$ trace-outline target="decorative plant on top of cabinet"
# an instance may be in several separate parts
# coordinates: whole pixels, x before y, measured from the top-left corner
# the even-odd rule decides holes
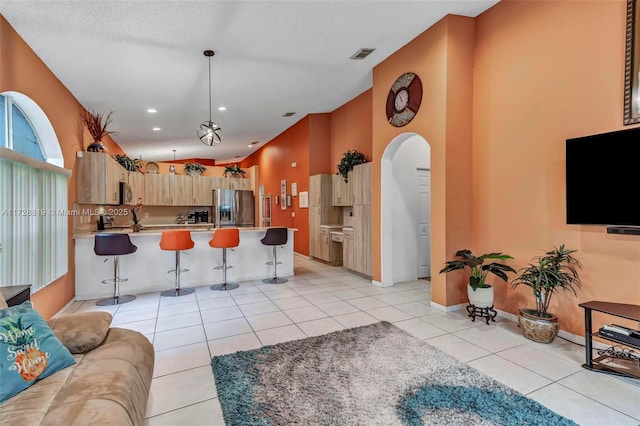
[[[107,114],[97,112],[90,108],[87,110],[82,110],[80,115],[83,122],[93,139],[93,143],[87,147],[87,151],[92,152],[104,152],[105,150],[101,139],[108,135],[117,134],[117,132],[108,130],[106,129],[112,121],[112,111]]]
[[[345,182],[348,182],[348,172],[352,170],[355,165],[363,164],[367,162],[364,155],[356,150],[347,150],[336,167],[338,170],[337,174],[341,175],[344,178]]]

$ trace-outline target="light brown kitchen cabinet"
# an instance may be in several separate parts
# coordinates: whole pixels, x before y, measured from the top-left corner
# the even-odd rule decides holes
[[[372,163],[370,162],[354,166],[349,179],[351,183],[352,197],[352,205],[371,205],[372,168]]]
[[[351,181],[345,182],[344,178],[340,175],[332,175],[332,206],[352,206]],[[349,172],[349,178],[351,173]]]
[[[349,266],[344,266],[350,269],[357,272],[368,276],[372,276],[372,249],[371,222],[372,218],[371,209],[372,163],[367,163],[354,166],[349,179],[352,185],[353,217],[352,249],[350,249],[351,258],[348,261]],[[343,245],[343,257],[348,256],[344,252],[345,249]]]
[[[354,259],[353,230],[343,228],[343,238],[342,242],[343,258],[343,266],[348,269],[355,270],[354,263]]]
[[[136,205],[140,197],[143,204],[147,204],[145,198],[145,182],[146,184],[145,174],[138,172],[128,171],[128,183],[131,190],[131,198],[127,202],[127,198],[125,196],[125,204],[130,205]]]
[[[309,242],[310,240],[309,255],[311,257],[319,257],[322,251],[321,242],[320,228],[321,222],[321,205],[309,205]]]
[[[169,205],[186,206],[193,205],[193,179],[200,179],[200,177],[194,178],[190,176],[176,175],[170,175],[170,189],[169,193],[170,197],[170,201]]]
[[[157,206],[171,205],[170,188],[170,181],[171,175],[161,174],[145,174],[144,204],[148,205]]]
[[[321,229],[321,225],[335,225],[342,224],[342,208],[332,206],[331,200],[332,196],[332,175],[326,174],[310,175],[309,186],[309,257],[316,258],[328,262],[332,261],[322,239]],[[327,235],[330,243],[330,234]]]
[[[82,157],[77,159],[78,170],[77,175],[77,181],[78,203],[83,204],[94,204],[115,205],[119,205],[119,182],[128,180],[127,172],[123,167],[107,154],[96,152],[82,152]]]
[[[194,206],[208,206],[212,205],[213,196],[212,190],[217,187],[214,186],[214,180],[217,178],[211,177],[201,177],[192,177],[192,183],[193,199],[191,204]]]
[[[354,205],[353,210],[353,270],[368,276],[372,276],[372,254],[371,245],[372,241],[371,234],[371,207],[367,205]]]

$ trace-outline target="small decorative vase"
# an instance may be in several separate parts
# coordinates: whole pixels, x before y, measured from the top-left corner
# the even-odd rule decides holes
[[[132,228],[133,232],[140,232],[142,228],[140,224],[139,223],[135,223]]]

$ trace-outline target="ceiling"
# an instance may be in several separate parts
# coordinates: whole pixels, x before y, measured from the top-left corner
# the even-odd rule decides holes
[[[308,114],[331,112],[372,86],[372,68],[447,14],[477,16],[499,0],[329,1],[46,1],[0,0],[0,12],[84,107],[101,112],[114,111],[111,129],[119,133],[113,138],[129,156],[151,161],[171,160],[174,154],[177,159],[196,158],[213,159],[221,163],[241,160]],[[196,133],[198,125],[209,118],[208,82],[208,59],[202,53],[208,49],[216,51],[211,61],[212,120],[222,127],[223,142],[210,148],[200,142]],[[361,48],[376,48],[374,52],[362,61],[349,58]],[[282,117],[286,112],[296,112],[292,117]],[[148,108],[155,108],[158,113],[147,113]],[[225,106],[227,111],[217,111],[219,106]]]

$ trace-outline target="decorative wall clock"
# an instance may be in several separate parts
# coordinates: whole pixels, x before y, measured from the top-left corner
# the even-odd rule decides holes
[[[406,125],[414,118],[420,107],[422,96],[422,86],[421,81],[415,73],[409,72],[400,76],[393,84],[388,95],[386,105],[386,115],[389,123],[396,127],[401,127]]]

